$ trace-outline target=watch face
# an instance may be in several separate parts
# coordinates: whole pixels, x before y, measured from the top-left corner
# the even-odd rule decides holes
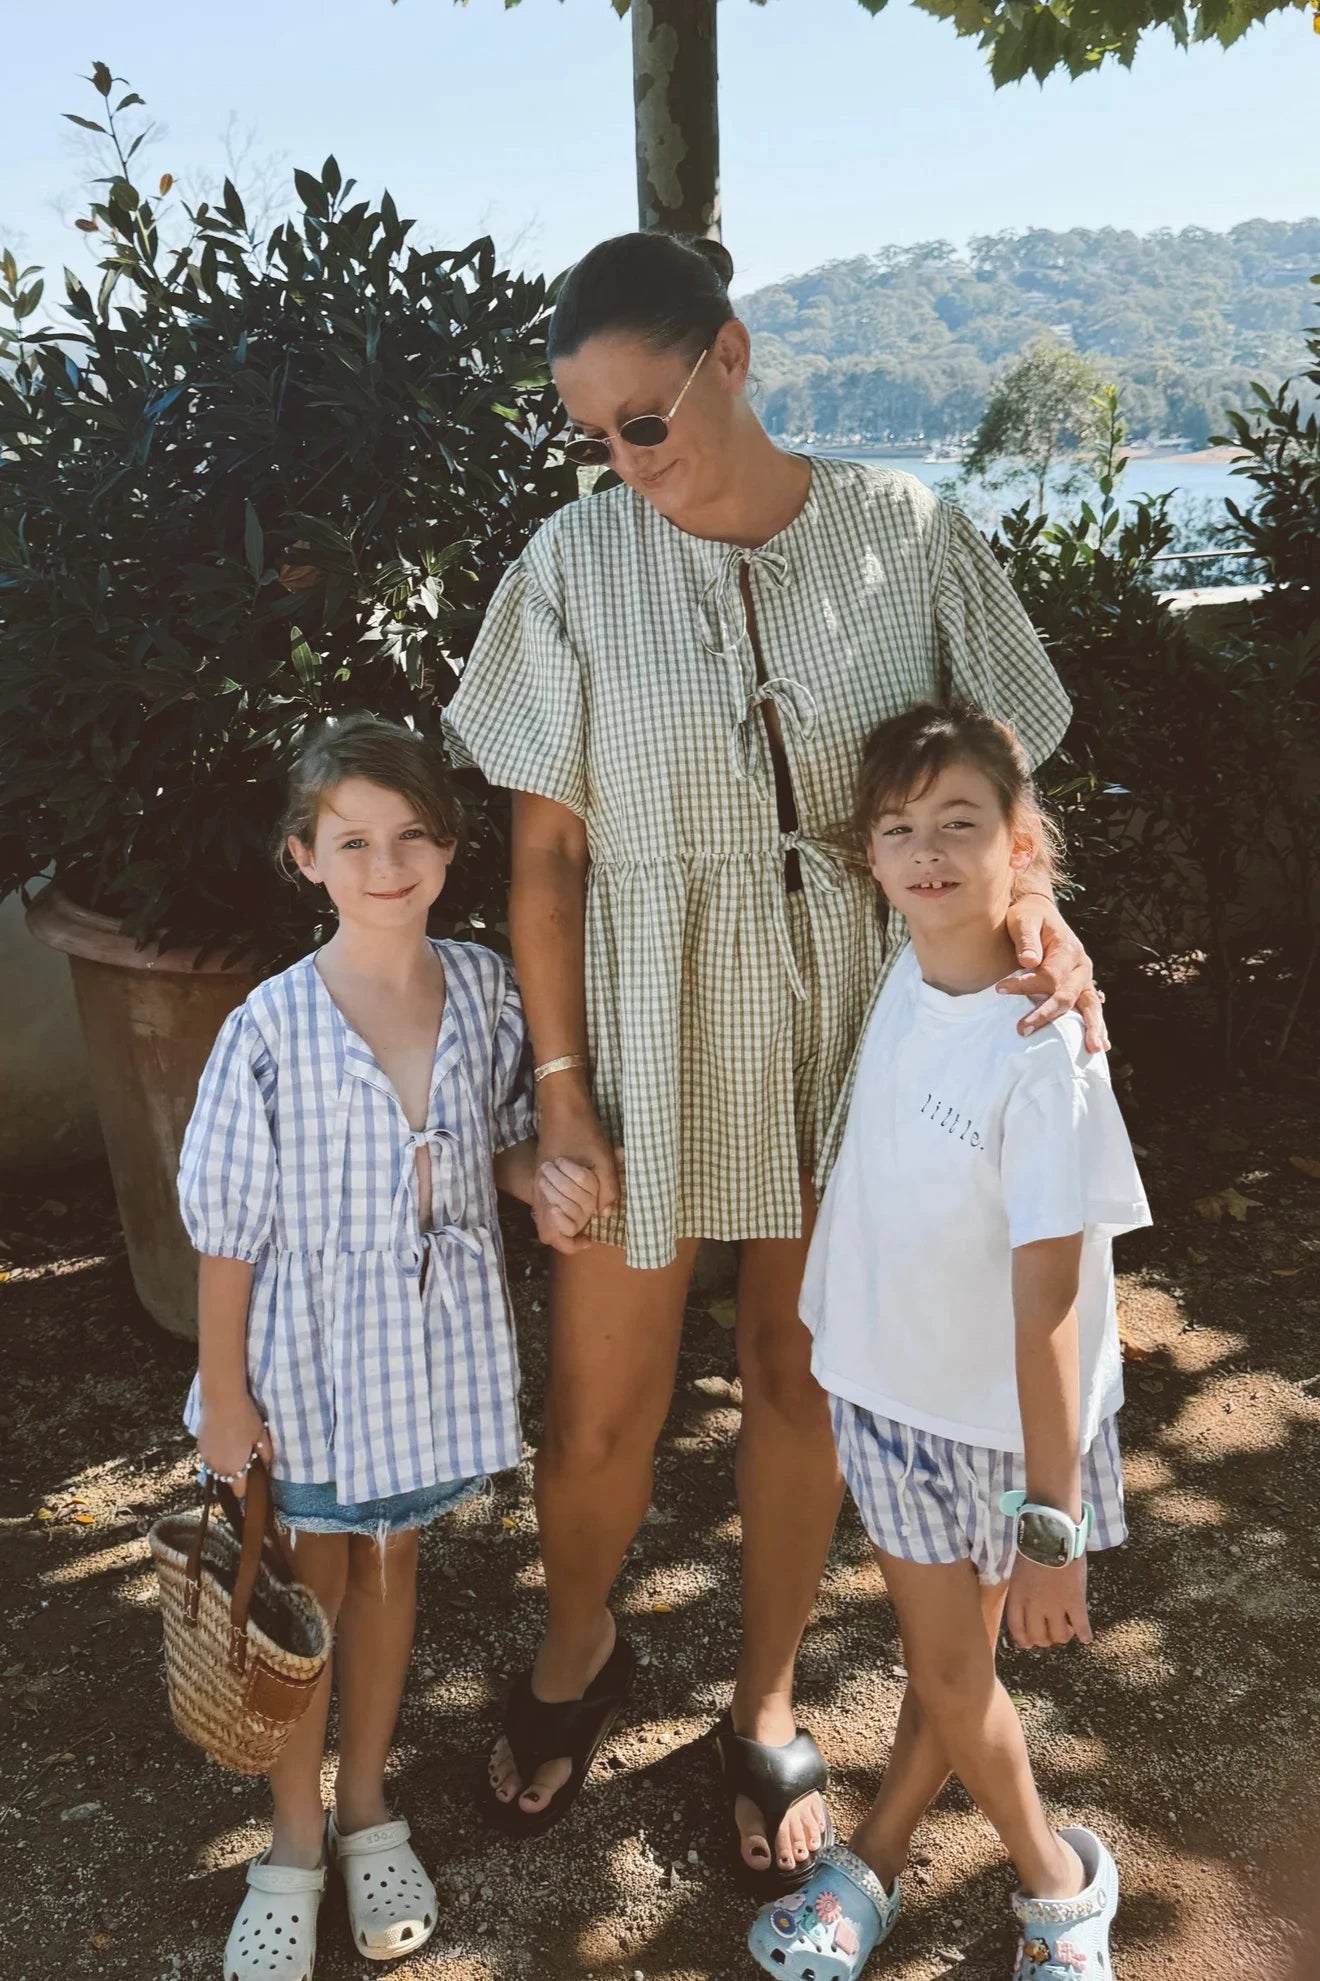
[[[1067,1566],[1073,1558],[1075,1525],[1067,1516],[1051,1509],[1024,1509],[1018,1518],[1017,1547],[1026,1558],[1039,1565],[1051,1567]]]

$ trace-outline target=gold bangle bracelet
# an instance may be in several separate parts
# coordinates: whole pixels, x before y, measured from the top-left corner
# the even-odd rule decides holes
[[[558,1072],[572,1070],[586,1070],[588,1062],[585,1056],[577,1054],[570,1054],[561,1056],[536,1066],[533,1071],[534,1084],[538,1086],[546,1078]]]

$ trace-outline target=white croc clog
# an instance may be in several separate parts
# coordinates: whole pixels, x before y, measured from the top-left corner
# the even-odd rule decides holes
[[[269,1865],[264,1854],[249,1865],[247,1872],[248,1889],[235,1919],[224,1952],[223,1981],[312,1981],[315,1962],[317,1916],[327,1877],[325,1864],[314,1870]]]
[[[393,1960],[417,1950],[432,1936],[437,1920],[437,1894],[433,1884],[409,1843],[410,1825],[402,1819],[347,1834],[340,1833],[332,1811],[327,1824],[328,1849],[344,1878],[351,1931],[357,1951],[370,1960]]]

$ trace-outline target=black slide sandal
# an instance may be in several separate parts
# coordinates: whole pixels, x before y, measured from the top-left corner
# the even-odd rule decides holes
[[[812,1736],[799,1727],[792,1741],[776,1747],[737,1734],[727,1710],[712,1731],[723,1774],[732,1816],[738,1795],[746,1796],[761,1812],[772,1857],[762,1870],[748,1864],[741,1854],[740,1839],[735,1843],[737,1866],[745,1882],[758,1892],[781,1891],[786,1877],[805,1881],[817,1866],[816,1854],[789,1869],[779,1866],[774,1856],[775,1838],[789,1809],[813,1792],[824,1796],[829,1780],[828,1768]],[[822,1849],[835,1842],[834,1826],[827,1808]]]
[[[505,1804],[492,1796],[488,1804],[495,1824],[507,1834],[535,1838],[565,1817],[582,1789],[595,1758],[631,1695],[637,1667],[635,1653],[626,1639],[617,1638],[609,1658],[578,1701],[544,1702],[532,1692],[530,1671],[520,1674],[511,1688],[504,1711],[502,1729],[525,1789],[544,1762],[565,1756],[571,1763],[570,1775],[548,1804],[534,1813],[520,1809],[517,1796]]]

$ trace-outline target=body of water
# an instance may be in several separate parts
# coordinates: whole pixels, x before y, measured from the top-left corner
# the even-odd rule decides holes
[[[1120,485],[1130,499],[1146,494],[1180,493],[1195,500],[1221,500],[1229,494],[1239,501],[1251,492],[1250,484],[1232,473],[1232,463],[1222,460],[1202,461],[1181,459],[1175,456],[1139,456],[1130,459]],[[933,489],[961,475],[957,462],[924,460],[915,455],[895,455],[863,448],[820,448],[810,450],[830,458],[866,460],[882,467],[909,472]]]
[[[1129,460],[1118,489],[1127,502],[1143,495],[1171,494],[1170,516],[1187,526],[1199,543],[1203,540],[1205,527],[1222,513],[1222,504],[1228,496],[1245,509],[1254,494],[1254,485],[1233,472],[1230,460],[1197,461],[1172,456],[1138,456]],[[926,461],[915,455],[898,455],[857,446],[809,450],[830,458],[862,460],[911,474],[941,493],[957,495],[982,524],[1032,496],[1026,487],[988,495],[978,482],[963,486],[958,463],[946,461]],[[1078,498],[1057,493],[1049,505],[1057,514],[1074,511]]]

